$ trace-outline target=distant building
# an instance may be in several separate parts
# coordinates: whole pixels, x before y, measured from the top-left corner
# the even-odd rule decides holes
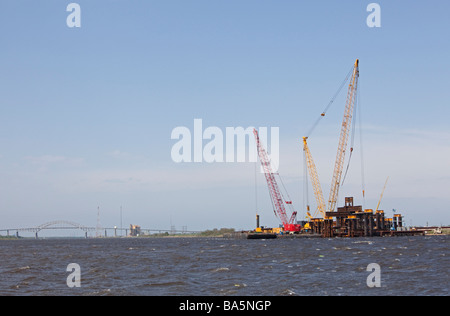
[[[140,235],[141,233],[141,227],[137,225],[130,225],[130,232],[129,236],[134,237],[136,237]]]

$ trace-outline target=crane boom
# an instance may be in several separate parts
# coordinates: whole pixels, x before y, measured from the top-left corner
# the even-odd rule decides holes
[[[320,214],[325,219],[325,207],[326,207],[324,198],[316,167],[309,149],[307,142],[308,137],[303,137],[303,142],[307,168],[309,172],[314,191],[315,198],[316,198],[317,209],[313,217],[308,211],[308,217],[310,218],[317,217],[317,214]]]
[[[334,171],[331,184],[331,188],[328,203],[328,211],[333,212],[336,206],[345,158],[345,154],[348,142],[349,135],[351,126],[352,115],[355,102],[359,73],[359,60],[357,59],[355,63],[351,80],[349,85],[346,103],[339,141]]]
[[[389,179],[389,177],[387,177],[386,181],[383,188],[381,195],[376,208],[376,211],[378,211],[381,201],[383,197],[384,192],[386,188],[387,183]]]
[[[262,145],[260,141],[258,133],[256,129],[254,129],[254,133],[259,157],[265,176],[269,189],[270,196],[275,210],[277,215],[281,221],[283,225],[284,230],[290,232],[297,232],[301,229],[300,225],[294,224],[296,216],[296,212],[293,213],[290,219],[288,218],[284,204],[284,200],[282,196],[275,178],[270,162],[269,158],[266,151]]]

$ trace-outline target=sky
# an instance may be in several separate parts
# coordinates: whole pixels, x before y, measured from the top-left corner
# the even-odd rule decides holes
[[[67,26],[67,5],[73,1],[50,0],[40,1],[4,0],[0,7],[0,228],[29,227],[56,220],[68,220],[95,227],[100,206],[100,222],[103,227],[119,226],[121,206],[123,225],[136,224],[146,228],[165,229],[186,226],[189,231],[226,227],[251,230],[255,224],[255,213],[261,214],[261,225],[276,226],[280,223],[273,213],[265,178],[251,162],[205,163],[175,163],[170,154],[176,141],[170,137],[173,129],[183,126],[194,132],[194,119],[202,119],[203,127],[216,127],[224,131],[229,127],[279,127],[280,173],[300,218],[305,214],[305,182],[301,140],[329,102],[357,58],[360,62],[359,93],[354,152],[346,182],[340,191],[338,206],[345,196],[355,196],[355,204],[375,209],[385,182],[390,177],[380,206],[390,216],[393,208],[403,214],[407,225],[450,225],[450,183],[450,79],[449,2],[444,0],[426,1],[376,1],[380,6],[381,27],[370,28],[366,23],[370,1],[226,0],[211,1],[201,0],[141,1],[119,0],[75,1],[81,8],[81,28]],[[316,164],[326,199],[329,193],[346,93],[345,87],[308,140]],[[314,205],[311,185],[308,200]]]

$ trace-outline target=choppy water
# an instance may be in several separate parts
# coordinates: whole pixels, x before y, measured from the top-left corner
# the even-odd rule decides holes
[[[309,295],[449,295],[450,236],[432,236],[426,237],[364,238],[350,239],[287,239],[265,240],[241,240],[214,238],[157,238],[85,239],[9,240],[0,240],[0,295],[199,295],[231,295],[254,296]],[[81,268],[81,288],[69,288],[65,282],[70,274],[66,269],[69,263],[77,263]],[[371,262],[381,266],[381,288],[368,288],[366,281],[370,273],[366,269]]]

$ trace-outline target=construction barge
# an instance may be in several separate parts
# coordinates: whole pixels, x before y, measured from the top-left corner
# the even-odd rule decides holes
[[[311,238],[356,237],[383,237],[406,236],[424,236],[427,230],[421,229],[408,230],[403,225],[403,216],[400,214],[396,214],[391,218],[386,217],[384,211],[380,210],[375,212],[371,209],[367,209],[363,210],[362,206],[354,206],[353,201],[353,197],[345,197],[345,206],[337,208],[337,212],[326,212],[326,218],[313,218],[308,221],[301,221],[296,224],[303,228],[298,232],[294,233],[285,231],[282,227],[270,228],[259,226],[259,214],[256,218],[257,222],[257,228],[252,231],[246,231],[236,232],[224,235],[227,238],[252,239],[298,238]]]
[[[297,238],[321,238],[322,236],[318,234],[311,233],[291,234],[264,233],[252,231],[239,231],[241,232],[236,232],[224,234],[223,238],[245,239],[271,239],[284,238],[288,239]]]
[[[354,206],[353,201],[353,197],[345,197],[345,206],[337,208],[337,212],[326,212],[326,219],[313,219],[309,222],[313,233],[317,233],[326,238],[337,237],[372,237],[377,236],[381,237],[386,236],[410,236],[423,235],[426,233],[421,230],[407,230],[403,225],[403,218],[401,214],[396,214],[391,218],[386,218],[383,210],[378,210],[375,212],[371,209],[362,210],[362,206]]]
[[[344,207],[337,207],[339,192],[347,173],[343,173],[350,133],[352,136],[350,154],[346,171],[350,164],[350,158],[354,149],[353,145],[354,125],[352,118],[357,105],[357,91],[359,75],[359,59],[357,59],[338,91],[308,133],[303,139],[303,149],[305,157],[305,188],[308,193],[308,175],[312,184],[317,206],[317,210],[311,215],[309,202],[306,203],[306,221],[297,221],[297,211],[293,209],[292,201],[284,186],[279,187],[276,178],[281,179],[281,175],[272,168],[271,160],[259,137],[258,131],[254,129],[255,140],[262,170],[266,179],[274,212],[281,221],[280,228],[268,228],[260,227],[258,214],[256,229],[251,232],[243,232],[239,238],[258,239],[276,238],[283,236],[318,236],[323,238],[342,237],[407,236],[424,235],[424,230],[407,230],[403,225],[403,218],[401,214],[396,214],[391,218],[386,217],[384,211],[378,209],[388,180],[386,180],[381,196],[375,211],[371,209],[365,209],[361,206],[354,206],[352,197],[346,197]],[[308,144],[311,133],[326,113],[335,98],[347,81],[349,81],[347,95],[336,157],[328,202],[326,205],[316,166]]]

